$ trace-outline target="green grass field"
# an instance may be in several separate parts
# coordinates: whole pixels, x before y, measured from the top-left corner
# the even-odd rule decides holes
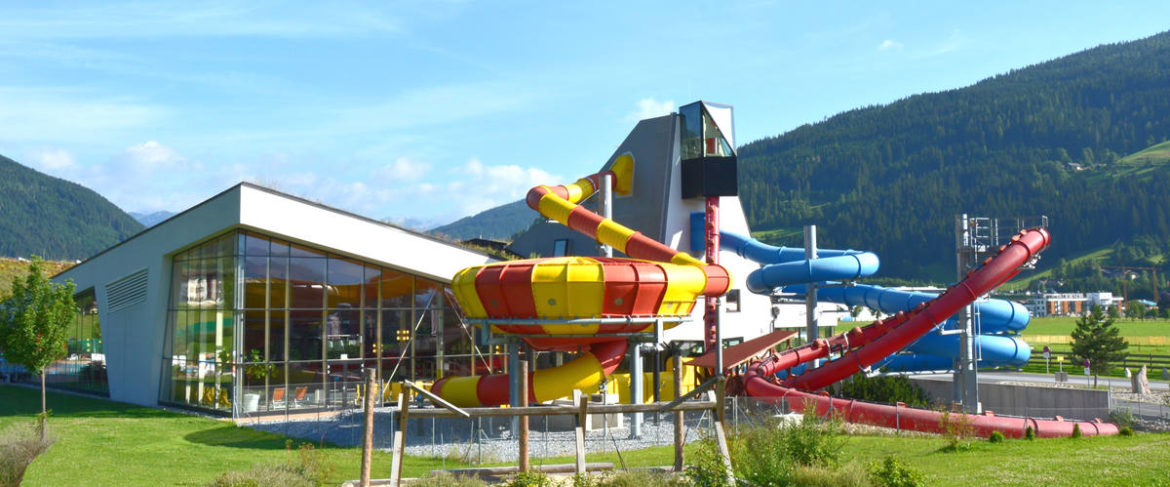
[[[222,471],[246,469],[255,464],[286,461],[291,457],[285,449],[286,437],[233,426],[227,422],[84,397],[50,393],[49,404],[55,412],[49,423],[59,441],[32,465],[26,477],[25,486],[97,485],[140,486],[175,485],[193,486],[206,484]],[[939,452],[946,442],[942,438],[857,436],[848,438],[841,458],[860,467],[892,453],[927,474],[929,485],[1165,485],[1170,476],[1170,434],[1143,434],[1133,437],[1009,441],[998,445],[976,440],[969,449],[953,453]],[[31,421],[39,405],[38,390],[0,385],[0,429],[17,421]],[[359,449],[327,446],[322,450],[335,468],[330,483],[357,478],[360,461]],[[673,453],[669,446],[622,453],[629,466],[670,465]],[[450,460],[409,457],[403,470],[406,476],[419,476],[433,468],[462,466]],[[376,452],[373,469],[375,479],[389,476],[390,456]],[[591,455],[588,460],[621,463],[614,453]],[[543,463],[571,463],[572,458],[554,458]]]
[[[1170,337],[1170,320],[1157,319],[1139,320],[1133,320],[1126,318],[1120,318],[1113,321],[1120,331],[1122,337],[1146,337],[1151,336]],[[1070,335],[1076,326],[1077,317],[1044,317],[1040,318],[1033,318],[1023,333],[1024,338],[1030,335]]]

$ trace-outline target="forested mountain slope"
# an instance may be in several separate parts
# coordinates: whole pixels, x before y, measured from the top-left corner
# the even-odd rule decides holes
[[[795,228],[812,222],[819,226],[821,246],[875,250],[883,258],[883,275],[914,278],[953,279],[954,215],[963,212],[983,216],[1008,217],[1048,214],[1054,240],[1047,261],[1143,236],[1170,244],[1170,170],[1156,163],[1138,172],[1119,159],[1170,139],[1170,32],[1141,40],[1100,47],[991,78],[962,89],[913,96],[888,105],[858,109],[740,147],[740,194],[753,230]]]
[[[123,211],[95,192],[80,185],[43,174],[20,164],[4,156],[0,156],[0,256],[25,257],[35,254],[52,260],[69,260],[84,259],[141,231],[145,227]]]

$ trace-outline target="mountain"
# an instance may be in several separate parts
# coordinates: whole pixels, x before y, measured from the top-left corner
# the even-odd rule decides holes
[[[847,111],[821,122],[747,144],[739,149],[740,196],[754,231],[792,230],[813,222],[818,225],[818,243],[827,248],[873,249],[882,257],[882,275],[943,281],[954,280],[954,216],[959,213],[1004,218],[1047,214],[1054,241],[1041,265],[1051,265],[1094,249],[1143,239],[1170,250],[1170,166],[1138,155],[1163,153],[1156,145],[1170,138],[1170,32],[1132,42],[1106,45],[990,78],[965,88],[913,96],[890,104]]]
[[[174,212],[164,211],[158,211],[147,214],[139,212],[130,212],[127,214],[146,227],[151,227],[169,218],[175,214]]]
[[[28,256],[34,254],[53,260],[73,260],[86,258],[141,231],[143,225],[95,192],[80,185],[39,173],[4,156],[0,157],[0,256]]]
[[[483,238],[499,240],[506,240],[519,232],[528,228],[540,216],[529,208],[524,201],[520,200],[493,208],[482,212],[433,229],[430,231],[458,240],[464,240],[476,238]]]

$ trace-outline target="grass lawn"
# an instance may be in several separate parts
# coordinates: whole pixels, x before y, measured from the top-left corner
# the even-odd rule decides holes
[[[1170,337],[1170,321],[1161,319],[1133,320],[1126,318],[1114,319],[1114,324],[1119,330],[1122,337]],[[1032,319],[1023,333],[1025,339],[1030,335],[1056,335],[1069,336],[1076,326],[1077,317],[1043,317]]]
[[[49,403],[54,412],[49,424],[59,440],[48,453],[34,461],[26,477],[25,486],[146,485],[203,485],[225,470],[244,470],[257,463],[288,461],[284,437],[237,427],[226,422],[96,399],[50,393]],[[969,449],[955,453],[939,453],[944,441],[938,438],[850,437],[844,446],[843,460],[864,465],[893,453],[928,475],[930,485],[1140,485],[1160,485],[1170,479],[1170,434],[1144,434],[1131,437],[1014,441],[998,444],[976,441]],[[37,390],[0,385],[0,429],[16,421],[30,421],[40,404]],[[360,450],[327,446],[323,450],[335,468],[331,483],[358,478]],[[669,465],[674,455],[670,446],[622,453],[628,466]],[[461,466],[450,460],[408,457],[404,470],[406,476],[419,476],[434,468]],[[389,477],[390,455],[375,453],[374,478]],[[616,453],[590,455],[589,461],[606,461],[621,465]],[[533,463],[572,463],[566,456]]]

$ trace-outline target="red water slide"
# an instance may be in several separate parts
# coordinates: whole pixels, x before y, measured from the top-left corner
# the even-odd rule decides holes
[[[942,412],[832,398],[828,395],[811,393],[863,370],[912,343],[980,296],[989,292],[1015,275],[1019,268],[1050,244],[1050,236],[1045,229],[1023,230],[1007,245],[943,294],[907,313],[899,313],[892,317],[846,333],[791,349],[750,364],[739,380],[739,385],[746,394],[766,401],[785,402],[795,411],[803,411],[806,403],[815,406],[818,415],[833,413],[850,422],[939,433],[944,429]],[[977,415],[952,414],[949,420],[970,423],[973,433],[984,437],[997,430],[1009,437],[1022,437],[1028,425],[1041,437],[1070,436],[1077,423],[1084,435],[1109,435],[1119,432],[1116,425],[1095,420],[1091,422],[1067,422],[1059,417],[1053,420],[998,417],[991,414]],[[841,352],[841,356],[801,375],[790,375],[782,383],[774,377],[777,372],[820,358],[828,357],[834,351]]]

